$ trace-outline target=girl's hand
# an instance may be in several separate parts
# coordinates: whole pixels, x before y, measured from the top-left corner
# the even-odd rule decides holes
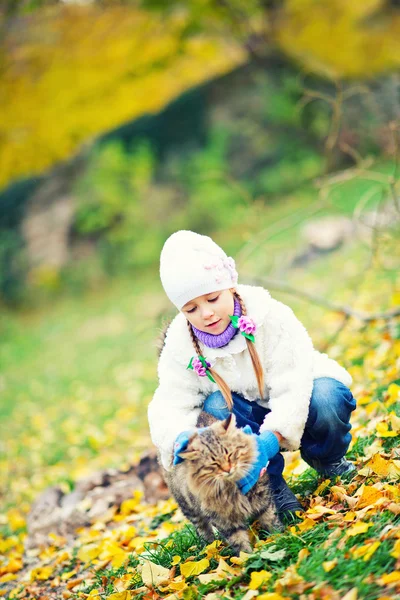
[[[177,437],[174,444],[173,459],[173,465],[176,465],[184,461],[184,459],[178,455],[187,449],[188,444],[191,438],[196,432],[199,433],[207,428],[194,428],[180,433]]]
[[[269,431],[264,432],[258,435],[254,434],[249,426],[244,426],[243,431],[247,434],[254,436],[257,446],[258,454],[247,475],[237,482],[237,485],[242,493],[245,494],[256,484],[260,476],[262,476],[265,472],[270,459],[271,459],[279,452],[279,445],[278,438],[273,432]]]

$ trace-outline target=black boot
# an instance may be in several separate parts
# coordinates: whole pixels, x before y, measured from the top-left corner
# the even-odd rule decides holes
[[[350,479],[357,474],[357,470],[354,464],[350,462],[346,459],[344,457],[334,462],[328,463],[323,462],[317,459],[313,459],[307,458],[308,459],[302,458],[323,477],[332,479],[339,477],[346,479]]]
[[[290,489],[284,479],[282,478],[278,486],[273,486],[273,494],[276,507],[278,514],[280,518],[291,518],[295,515],[296,511],[304,512],[304,508]]]

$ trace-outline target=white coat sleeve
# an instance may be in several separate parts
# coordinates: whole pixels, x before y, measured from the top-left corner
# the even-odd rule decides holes
[[[307,419],[313,386],[313,357],[314,351],[311,339],[302,323],[296,318],[292,310],[287,306],[275,300],[271,300],[272,305],[268,315],[266,348],[267,382],[269,389],[269,405],[271,412],[267,414],[259,431],[277,431],[286,439],[281,445],[293,450],[299,448],[301,439]]]
[[[163,351],[160,357],[158,367],[159,385],[148,407],[148,417],[151,439],[161,454],[161,462],[166,470],[170,470],[172,466],[173,446],[178,434],[196,426],[197,419],[204,401],[204,394],[200,391],[197,377],[194,372],[188,370],[173,357],[169,351],[168,347],[164,347]]]

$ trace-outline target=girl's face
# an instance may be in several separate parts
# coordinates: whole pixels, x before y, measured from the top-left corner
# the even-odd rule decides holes
[[[222,333],[230,323],[229,315],[233,315],[234,307],[234,298],[233,293],[234,289],[226,289],[224,290],[215,292],[199,296],[185,304],[181,310],[189,322],[195,327],[201,331],[216,335]]]

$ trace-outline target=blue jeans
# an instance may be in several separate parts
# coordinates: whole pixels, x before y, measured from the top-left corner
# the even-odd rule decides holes
[[[310,460],[317,461],[323,467],[339,460],[345,455],[351,440],[351,425],[349,421],[351,413],[356,408],[356,403],[349,388],[333,378],[323,377],[314,380],[308,415],[300,447],[302,457],[306,462]],[[232,392],[233,406],[233,412],[236,417],[238,427],[249,425],[254,433],[258,433],[264,418],[270,411],[253,402],[248,401],[238,394]],[[230,412],[221,393],[217,391],[208,396],[204,403],[203,410],[221,420],[227,418]],[[267,470],[272,487],[279,487],[282,481],[282,474],[284,466],[283,454],[279,453],[269,462]]]

